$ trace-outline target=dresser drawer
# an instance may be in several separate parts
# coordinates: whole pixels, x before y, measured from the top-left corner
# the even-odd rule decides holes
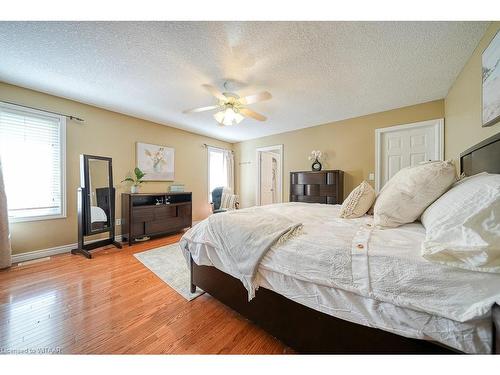
[[[312,172],[310,173],[298,172],[300,173],[296,173],[296,178],[294,179],[296,184],[312,185],[315,184],[325,184],[326,182],[326,175],[323,173],[316,173]]]
[[[132,211],[132,223],[145,222],[153,221],[154,219],[154,209],[153,207],[149,207],[141,208],[143,207],[139,208],[133,208]]]
[[[304,185],[302,184],[292,184],[291,187],[291,192],[290,190],[291,195],[304,195]]]
[[[315,184],[316,185],[305,185],[304,187],[304,191],[303,195],[308,196],[319,196],[320,194],[320,186],[322,186],[323,185],[319,185]]]
[[[319,194],[317,195],[324,196],[335,196],[337,193],[337,189],[336,185],[320,185],[319,188]]]
[[[178,216],[182,218],[183,218],[183,227],[191,227],[192,225],[192,205],[190,204],[184,204],[186,205],[182,205],[178,206]]]
[[[151,234],[176,231],[184,227],[183,222],[183,217],[174,217],[158,221],[154,221],[145,223],[145,229],[146,233]]]
[[[177,211],[177,206],[160,206],[154,208],[154,219],[155,221],[159,220],[163,220],[169,218],[178,216]]]

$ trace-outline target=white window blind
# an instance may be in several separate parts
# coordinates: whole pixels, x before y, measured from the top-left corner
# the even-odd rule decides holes
[[[209,189],[209,202],[212,202],[211,193],[216,187],[228,187],[227,175],[227,167],[223,149],[208,147],[208,167],[209,173],[208,177]]]
[[[21,221],[65,217],[65,173],[64,169],[65,147],[65,117],[11,105],[0,103],[0,150],[7,200],[9,218],[14,221]]]

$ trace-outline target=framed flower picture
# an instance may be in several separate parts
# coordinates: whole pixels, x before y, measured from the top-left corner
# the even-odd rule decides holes
[[[136,145],[136,151],[137,167],[141,169],[145,174],[143,180],[148,181],[174,181],[174,159],[175,149],[170,147],[137,142]]]
[[[484,51],[482,55],[482,127],[490,126],[500,121],[500,32],[498,32],[489,45]]]

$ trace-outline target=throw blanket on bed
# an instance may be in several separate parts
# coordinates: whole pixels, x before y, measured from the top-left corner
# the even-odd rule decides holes
[[[256,288],[254,280],[258,265],[265,254],[275,243],[282,243],[289,238],[298,234],[302,228],[302,224],[285,216],[275,213],[263,215],[259,206],[251,209],[233,211],[209,216],[207,230],[211,241],[215,247],[219,249],[218,255],[225,268],[240,279],[249,293],[249,300],[254,297]]]

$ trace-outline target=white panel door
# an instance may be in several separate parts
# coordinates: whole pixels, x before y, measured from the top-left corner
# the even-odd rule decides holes
[[[283,145],[276,145],[270,146],[256,148],[257,169],[256,200],[256,205],[264,205],[278,203],[282,202],[282,171],[283,167],[282,163],[283,159]]]
[[[274,184],[275,178],[273,175],[273,159],[276,160],[273,154],[269,152],[260,152],[260,161],[261,165],[260,169],[261,173],[260,180],[260,205],[265,205],[274,203],[274,192],[275,188]]]
[[[378,143],[377,148],[378,155],[376,155],[378,167],[377,175],[378,179],[377,187],[381,189],[387,181],[397,173],[401,169],[410,166],[414,166],[425,161],[438,160],[442,159],[442,120],[433,120],[420,123],[405,125],[389,128],[377,129],[377,139]]]

